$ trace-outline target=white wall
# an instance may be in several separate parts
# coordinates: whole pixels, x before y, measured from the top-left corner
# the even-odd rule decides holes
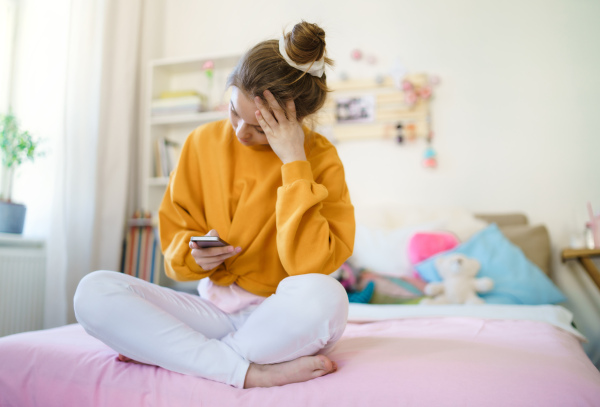
[[[435,95],[434,112],[435,147],[439,155],[439,169],[430,172],[419,165],[424,146],[399,146],[377,141],[340,144],[338,149],[346,168],[348,182],[354,203],[399,202],[407,205],[460,206],[478,212],[524,211],[533,223],[544,223],[549,227],[555,249],[555,277],[568,296],[580,298],[569,305],[583,323],[584,334],[600,339],[600,329],[590,310],[600,311],[600,296],[595,289],[580,291],[578,284],[592,284],[580,270],[570,271],[558,264],[558,251],[567,245],[574,230],[580,231],[585,214],[585,203],[590,199],[600,211],[600,164],[596,161],[600,150],[600,75],[600,25],[596,24],[600,11],[600,2],[589,0],[531,0],[527,1],[433,0],[411,1],[406,0],[358,2],[310,0],[298,1],[212,2],[185,0],[168,0],[165,10],[164,57],[170,57],[241,51],[261,40],[277,37],[284,26],[290,28],[301,19],[320,24],[326,30],[329,56],[336,60],[337,66],[330,78],[335,80],[341,71],[355,78],[387,73],[398,58],[409,71],[424,71],[440,75],[442,82]],[[352,61],[349,56],[354,47],[379,58],[374,67]]]

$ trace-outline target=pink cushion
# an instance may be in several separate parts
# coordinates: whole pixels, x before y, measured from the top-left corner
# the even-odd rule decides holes
[[[410,260],[413,265],[425,260],[438,253],[452,249],[460,243],[458,239],[453,233],[437,231],[435,232],[419,232],[414,234],[409,241],[408,248],[408,255]]]

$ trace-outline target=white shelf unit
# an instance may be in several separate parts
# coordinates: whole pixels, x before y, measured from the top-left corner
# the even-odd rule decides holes
[[[174,58],[150,61],[146,95],[142,108],[143,112],[144,132],[142,151],[142,189],[141,204],[143,209],[156,212],[164,194],[169,177],[156,177],[156,140],[161,137],[183,144],[186,138],[195,128],[204,123],[227,118],[227,110],[214,110],[220,105],[228,105],[230,91],[225,89],[225,84],[228,76],[241,57],[241,53],[228,53],[185,58]],[[153,116],[151,110],[152,101],[160,96],[163,91],[188,91],[192,90],[207,96],[208,100],[207,106],[208,110],[203,112],[162,115]],[[212,80],[210,80],[203,66],[208,60],[214,63]]]

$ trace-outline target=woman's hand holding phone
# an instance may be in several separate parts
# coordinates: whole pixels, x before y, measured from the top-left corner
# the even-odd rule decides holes
[[[242,251],[241,247],[228,246],[214,247],[209,247],[201,248],[196,242],[190,241],[189,246],[191,250],[191,253],[195,261],[203,270],[207,271],[212,270],[219,266],[225,260],[241,252]],[[217,231],[213,229],[208,232],[205,236],[219,236]]]

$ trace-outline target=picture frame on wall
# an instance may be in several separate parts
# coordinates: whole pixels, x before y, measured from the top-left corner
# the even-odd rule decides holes
[[[368,95],[362,95],[358,97],[352,97],[336,98],[336,121],[341,124],[346,123],[356,123],[375,122],[375,105],[376,101],[374,95],[370,94]]]

